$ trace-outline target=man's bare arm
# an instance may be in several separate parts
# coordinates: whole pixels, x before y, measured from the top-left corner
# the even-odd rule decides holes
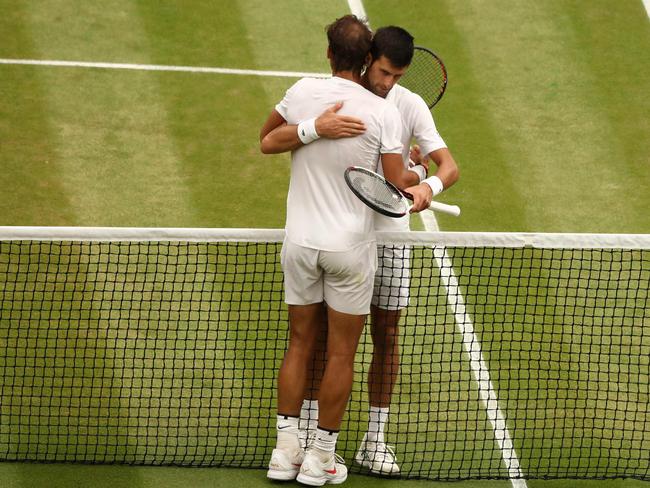
[[[415,172],[405,169],[401,154],[381,154],[381,160],[384,177],[399,189],[404,189],[420,183],[419,177]]]
[[[261,139],[260,149],[263,154],[275,154],[295,150],[303,145],[297,134],[297,126],[283,123],[264,135]]]
[[[261,143],[266,136],[275,129],[283,125],[286,125],[286,121],[278,111],[274,109],[271,112],[265,123],[263,125],[261,129],[259,138]]]
[[[359,118],[336,114],[344,104],[340,102],[325,110],[315,121],[315,128],[319,137],[331,139],[337,139],[345,137],[354,137],[365,133],[365,126]],[[273,126],[274,121],[270,118],[264,126],[260,135],[261,147],[261,151],[266,154],[280,153],[294,150],[302,146],[303,144],[298,135],[298,125],[284,125],[278,124]],[[274,111],[278,117],[282,118],[278,113]],[[264,131],[270,127],[270,130]]]
[[[432,152],[428,154],[437,167],[435,174],[442,182],[444,189],[446,189],[453,185],[459,179],[459,169],[450,151],[446,147]]]
[[[413,198],[413,206],[410,212],[418,212],[428,208],[431,202],[433,195],[431,187],[424,183],[420,183],[418,175],[412,171],[405,169],[401,154],[381,154],[381,160],[385,178],[399,189],[407,191]]]

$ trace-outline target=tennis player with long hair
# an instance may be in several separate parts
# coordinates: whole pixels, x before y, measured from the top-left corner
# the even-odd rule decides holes
[[[286,235],[282,250],[282,263],[285,279],[285,300],[289,306],[290,340],[278,377],[277,443],[269,463],[268,478],[286,480],[295,478],[302,483],[317,486],[327,483],[342,483],[347,477],[347,468],[335,455],[336,439],[351,391],[354,358],[366,317],[370,309],[375,271],[377,266],[372,212],[347,189],[342,176],[347,166],[360,165],[376,171],[379,159],[385,175],[403,188],[419,181],[402,163],[401,124],[399,114],[394,106],[361,87],[361,73],[367,61],[371,43],[371,33],[367,26],[354,16],[348,15],[331,24],[327,29],[328,51],[333,77],[329,79],[301,79],[291,87],[264,124],[260,135],[262,152],[273,152],[266,137],[275,129],[282,130],[284,124],[298,124],[292,132],[300,138],[292,154],[291,175],[287,205]],[[299,417],[307,380],[307,371],[312,360],[321,323],[321,311],[325,301],[328,314],[327,359],[319,393],[319,420],[315,438],[304,454],[298,435]],[[362,135],[353,138],[316,140],[315,118],[336,101],[344,101],[343,114],[355,116],[364,121],[366,129]],[[432,193],[428,187],[419,185],[408,189],[414,195],[415,211],[428,207]]]
[[[399,368],[399,322],[402,310],[408,305],[410,282],[409,248],[403,246],[399,248],[378,246],[378,269],[375,276],[371,312],[373,355],[368,377],[369,403],[369,424],[356,456],[356,461],[373,472],[379,474],[394,475],[400,473],[393,449],[386,444],[385,429],[388,420],[390,403]],[[439,134],[428,106],[421,97],[396,83],[409,67],[413,53],[413,37],[401,27],[390,26],[378,29],[373,38],[370,64],[362,78],[363,85],[375,94],[393,103],[401,114],[402,126],[400,138],[403,146],[402,165],[418,175],[418,180],[430,186],[434,196],[455,183],[460,175],[456,162]],[[355,137],[364,132],[365,126],[360,119],[340,114],[342,103],[338,103],[323,112],[314,122],[319,137],[328,138]],[[318,418],[319,404],[313,391],[308,391],[301,412],[301,427],[313,432]],[[290,150],[298,127],[293,126],[271,134],[266,141],[278,151]],[[375,228],[379,230],[405,231],[409,229],[409,218],[395,219],[374,214]],[[435,175],[427,178],[429,157],[437,167]],[[414,137],[419,145],[409,154],[409,144]],[[415,159],[419,164],[413,166],[409,159]],[[431,90],[439,90],[438,86],[432,86]],[[318,377],[313,384],[318,385]]]

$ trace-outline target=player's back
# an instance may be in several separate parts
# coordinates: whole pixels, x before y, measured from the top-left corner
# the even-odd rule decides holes
[[[287,207],[287,237],[295,243],[303,246],[334,251],[345,250],[374,239],[372,211],[359,201],[346,186],[343,175],[346,168],[353,165],[361,166],[376,171],[380,153],[401,153],[401,122],[396,108],[366,90],[357,83],[337,77],[329,79],[302,79],[290,89],[282,103],[275,107],[291,125],[319,115],[338,102],[344,102],[339,113],[360,118],[366,126],[365,134],[355,137],[332,140],[320,139],[300,148],[293,152],[290,184]]]

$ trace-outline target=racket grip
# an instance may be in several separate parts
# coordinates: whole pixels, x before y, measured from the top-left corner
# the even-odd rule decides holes
[[[458,217],[460,215],[461,211],[460,207],[456,205],[450,205],[435,201],[432,201],[429,207],[429,211],[430,210],[447,214]]]

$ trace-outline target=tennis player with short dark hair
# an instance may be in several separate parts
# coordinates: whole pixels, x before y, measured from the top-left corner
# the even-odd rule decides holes
[[[399,473],[399,468],[392,448],[385,443],[385,427],[388,420],[390,403],[399,368],[398,326],[402,310],[408,306],[410,283],[410,249],[406,246],[378,246],[378,268],[376,272],[371,311],[371,326],[373,345],[373,357],[368,376],[369,405],[369,426],[355,458],[357,462],[378,474],[394,475]],[[413,51],[413,37],[401,27],[389,26],[377,30],[373,38],[372,61],[364,76],[364,85],[374,93],[394,104],[400,113],[403,125],[401,140],[404,145],[402,155],[405,167],[409,168],[409,143],[414,137],[418,145],[416,152],[419,158],[426,158],[424,164],[412,166],[411,170],[416,171],[421,179],[431,186],[434,196],[455,183],[458,178],[458,168],[444,141],[439,134],[429,108],[421,97],[396,83],[408,67]],[[375,213],[375,229],[385,231],[409,231],[409,218],[394,219]],[[427,178],[428,158],[434,161],[437,168],[436,174]]]
[[[341,422],[351,391],[354,357],[371,301],[375,270],[377,265],[373,213],[348,190],[341,175],[348,166],[357,165],[376,171],[380,158],[384,173],[404,187],[418,182],[417,176],[405,169],[402,162],[401,125],[399,114],[394,106],[360,86],[362,69],[367,61],[371,42],[371,33],[366,25],[354,16],[348,15],[328,26],[328,53],[334,77],[327,79],[302,79],[292,86],[270,115],[261,132],[262,150],[268,153],[267,136],[274,128],[280,130],[284,124],[297,124],[293,131],[301,140],[292,155],[291,175],[287,205],[286,235],[282,250],[282,263],[285,279],[285,301],[289,304],[290,342],[278,376],[277,444],[269,464],[268,477],[274,479],[294,479],[310,485],[344,482],[348,469],[335,457],[335,446]],[[312,360],[321,321],[321,313],[324,301],[328,308],[327,360],[319,394],[319,424],[315,438],[304,454],[298,436],[298,422],[307,379],[307,370]],[[355,138],[316,140],[315,118],[338,100],[344,102],[343,114],[364,120],[366,131]],[[432,192],[428,189],[412,187],[416,211],[428,207]]]

